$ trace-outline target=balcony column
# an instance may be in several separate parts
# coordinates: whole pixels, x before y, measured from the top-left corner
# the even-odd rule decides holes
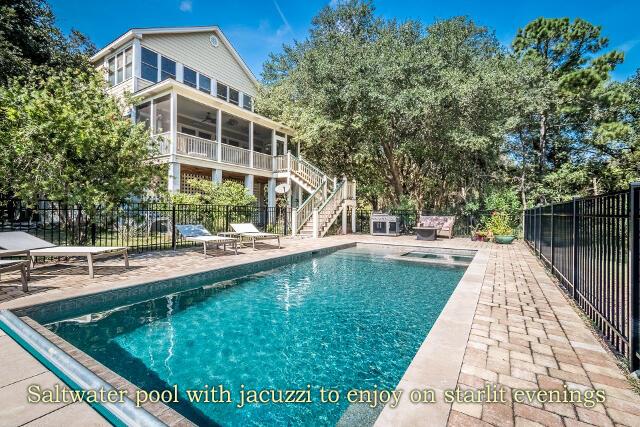
[[[222,170],[220,169],[212,169],[212,180],[214,183],[221,184],[222,182]]]
[[[217,143],[216,148],[216,159],[219,163],[221,161],[222,153],[221,145],[222,141],[222,111],[219,109],[217,109],[216,118],[216,139]],[[221,182],[221,176],[220,179]]]
[[[244,180],[244,185],[246,190],[248,194],[252,195],[253,194],[254,184],[254,175],[245,175]]]
[[[168,176],[168,191],[171,193],[176,193],[180,191],[180,182],[181,174],[180,163],[176,162],[169,163]]]
[[[276,184],[276,179],[271,177],[268,181],[268,207],[271,208],[275,208],[276,206],[276,194],[275,190]]]
[[[252,168],[254,167],[254,124],[251,120],[249,123],[249,152],[250,150],[249,157],[249,167]]]
[[[170,112],[171,116],[170,121],[171,144],[170,153],[173,161],[175,161],[175,157],[177,150],[177,95],[173,90],[170,95]]]
[[[273,171],[277,170],[277,159],[276,161],[277,151],[276,134],[274,129],[272,129],[271,143],[272,163],[272,169]]]

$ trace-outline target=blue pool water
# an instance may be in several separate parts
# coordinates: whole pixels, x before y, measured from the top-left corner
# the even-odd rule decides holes
[[[464,269],[385,260],[384,251],[359,247],[343,250],[246,277],[79,318],[52,323],[48,327],[71,343],[143,389],[169,389],[176,383],[181,393],[180,403],[171,406],[200,425],[334,425],[349,405],[344,398],[336,404],[319,403],[319,387],[339,389],[344,397],[349,389],[394,389],[464,272]],[[305,389],[309,384],[314,402],[309,404],[256,404],[237,409],[240,383],[248,389]],[[219,385],[231,391],[234,404],[188,403],[183,390]]]

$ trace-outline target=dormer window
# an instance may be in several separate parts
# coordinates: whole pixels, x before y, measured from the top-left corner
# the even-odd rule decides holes
[[[132,77],[132,48],[130,47],[119,52],[107,60],[108,80],[110,86],[115,86]]]
[[[176,79],[176,62],[165,57],[161,57],[161,81],[169,78]]]
[[[201,74],[200,73],[199,80],[199,85],[198,89],[206,93],[211,93],[211,79]]]
[[[217,84],[217,97],[226,101],[228,98],[228,86],[225,85],[219,82]]]
[[[248,95],[243,93],[243,108],[247,110],[252,111],[253,106],[253,102],[252,97]]]
[[[187,67],[184,67],[183,72],[183,83],[191,87],[196,88],[197,86],[197,72]]]
[[[239,91],[232,88],[229,88],[229,97],[228,102],[229,102],[235,105],[239,105]]]
[[[148,49],[141,47],[141,76],[143,79],[156,83],[158,80],[158,54]]]

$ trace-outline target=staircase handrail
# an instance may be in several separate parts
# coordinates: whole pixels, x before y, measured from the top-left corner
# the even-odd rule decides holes
[[[335,198],[337,194],[341,194],[341,198],[339,202],[340,203],[345,200],[344,193],[342,190],[345,182],[346,181],[340,181],[337,185],[333,192],[327,197],[326,201],[322,204],[318,210],[321,212],[325,209],[326,205],[330,202]]]
[[[288,156],[290,156],[290,164],[297,164],[307,169],[311,172],[317,176],[313,177],[310,176],[306,178],[317,178],[313,184],[317,185],[319,183],[323,186],[326,179],[327,185],[330,184],[330,181],[326,174],[318,168],[312,164],[300,157],[297,157],[289,152],[288,151]],[[292,170],[296,175],[301,176],[298,170],[300,168],[292,168]],[[302,178],[305,178],[303,175]]]
[[[296,235],[299,231],[309,219],[313,215],[313,211],[316,206],[314,205],[314,201],[319,194],[322,190],[326,181],[326,177],[322,184],[318,186],[302,204],[297,208],[296,213]]]

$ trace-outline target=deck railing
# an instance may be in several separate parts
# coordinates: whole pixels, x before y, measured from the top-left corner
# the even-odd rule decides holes
[[[246,149],[225,144],[221,144],[221,162],[229,163],[244,166],[250,166],[250,162],[251,150]]]
[[[267,170],[271,171],[273,167],[273,156],[266,154],[257,152],[253,152],[253,168]]]
[[[217,160],[217,150],[216,143],[213,141],[182,133],[177,133],[177,139],[176,152],[180,154],[190,155],[189,156],[205,158],[211,160]]]
[[[632,372],[640,368],[639,340],[640,280],[639,272],[640,258],[640,183],[633,183],[629,190],[585,198],[576,198],[569,202],[551,204],[526,210],[524,217],[524,238],[534,252],[551,270],[568,294],[581,308],[612,346],[627,358]]]

